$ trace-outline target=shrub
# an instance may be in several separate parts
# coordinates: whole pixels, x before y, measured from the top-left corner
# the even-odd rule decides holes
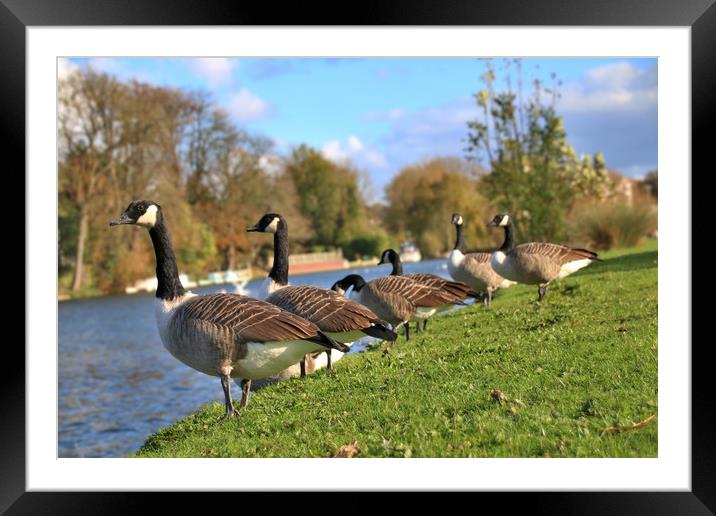
[[[381,231],[374,234],[365,234],[359,235],[343,245],[343,255],[349,260],[353,260],[364,257],[371,256],[379,256],[387,244],[387,237]]]
[[[655,205],[634,205],[606,203],[577,208],[571,217],[570,232],[573,240],[581,242],[588,246],[596,249],[605,250],[615,247],[628,247],[637,245],[641,239],[654,231],[657,226],[657,214]]]

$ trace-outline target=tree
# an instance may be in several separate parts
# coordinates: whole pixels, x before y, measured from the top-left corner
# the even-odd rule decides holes
[[[77,224],[72,290],[77,291],[82,287],[86,246],[90,216],[100,199],[100,194],[105,189],[116,162],[115,157],[124,140],[125,132],[115,123],[126,93],[123,85],[111,77],[91,71],[84,73],[73,73],[60,84],[58,104],[58,137],[60,150],[64,158],[59,165],[59,186],[65,199],[75,212]]]
[[[598,193],[607,179],[604,157],[599,153],[579,158],[567,139],[562,118],[557,113],[555,108],[558,97],[558,81],[550,88],[545,88],[539,80],[535,80],[533,93],[525,99],[522,90],[521,64],[519,60],[507,60],[505,66],[507,88],[501,91],[497,91],[494,67],[488,60],[482,80],[486,87],[473,95],[482,114],[479,119],[468,122],[468,156],[486,163],[490,171],[480,183],[486,194],[499,210],[509,212],[526,240],[548,240],[565,238],[567,214],[578,196]],[[513,63],[517,67],[518,89],[513,92],[510,68]]]
[[[645,178],[642,181],[642,183],[646,188],[651,196],[658,200],[658,170],[653,170],[646,174]]]
[[[87,284],[105,291],[119,289],[129,282],[151,274],[154,260],[145,238],[138,232],[123,233],[107,231],[107,221],[118,213],[132,199],[151,198],[181,213],[182,221],[174,233],[178,255],[185,251],[182,242],[192,245],[210,240],[191,212],[184,209],[185,185],[182,151],[185,145],[189,115],[194,108],[192,98],[178,90],[153,86],[135,81],[121,82],[110,76],[88,68],[79,70],[60,82],[58,95],[59,189],[60,270],[73,270],[72,289],[76,291]],[[203,234],[205,238],[197,239],[196,234]],[[68,259],[68,253],[73,253],[74,259]],[[197,263],[204,263],[195,256]]]
[[[436,158],[429,161],[403,168],[386,188],[387,205],[384,217],[386,227],[401,238],[414,240],[424,255],[435,256],[453,247],[455,235],[450,222],[451,214],[458,211],[466,221],[467,240],[473,245],[486,244],[489,238],[485,226],[489,213],[486,201],[478,192],[474,172],[464,161],[457,158]]]
[[[338,165],[325,158],[318,152],[304,144],[294,150],[286,165],[286,171],[295,184],[299,208],[310,223],[313,234],[312,243],[323,245],[341,245],[350,240],[365,227],[365,209],[358,182],[359,174],[348,166]]]

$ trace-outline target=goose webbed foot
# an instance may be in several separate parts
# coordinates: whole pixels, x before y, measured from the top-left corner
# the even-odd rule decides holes
[[[229,411],[228,407],[227,410],[223,416],[221,417],[220,421],[224,421],[230,419],[234,417],[238,417],[239,415],[239,410],[232,407]]]

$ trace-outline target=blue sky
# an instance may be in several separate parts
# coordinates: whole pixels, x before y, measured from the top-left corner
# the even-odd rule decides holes
[[[159,85],[206,90],[228,111],[239,126],[272,139],[276,142],[275,153],[285,155],[294,146],[305,143],[319,149],[328,157],[336,161],[348,160],[369,175],[376,194],[380,196],[386,184],[403,166],[437,155],[463,156],[468,120],[476,118],[478,111],[471,94],[483,87],[480,77],[484,71],[484,62],[473,58],[91,58],[60,62],[60,74],[73,67],[89,65],[123,79],[133,78]],[[561,82],[557,111],[564,117],[568,138],[579,154],[603,151],[608,166],[632,177],[638,177],[657,167],[657,60],[613,58],[527,58],[522,61],[525,92],[535,77],[550,85],[553,72]],[[504,61],[493,60],[499,78]]]

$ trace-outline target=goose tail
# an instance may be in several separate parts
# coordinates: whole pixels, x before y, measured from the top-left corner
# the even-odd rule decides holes
[[[391,341],[395,341],[397,338],[397,334],[393,331],[389,329],[383,324],[377,323],[373,323],[372,325],[362,330],[366,334],[370,336],[384,340]]]
[[[324,333],[319,331],[317,335],[306,340],[316,343],[324,347],[331,349],[335,349],[338,351],[345,353],[349,351],[350,347],[342,343],[336,341]]]

